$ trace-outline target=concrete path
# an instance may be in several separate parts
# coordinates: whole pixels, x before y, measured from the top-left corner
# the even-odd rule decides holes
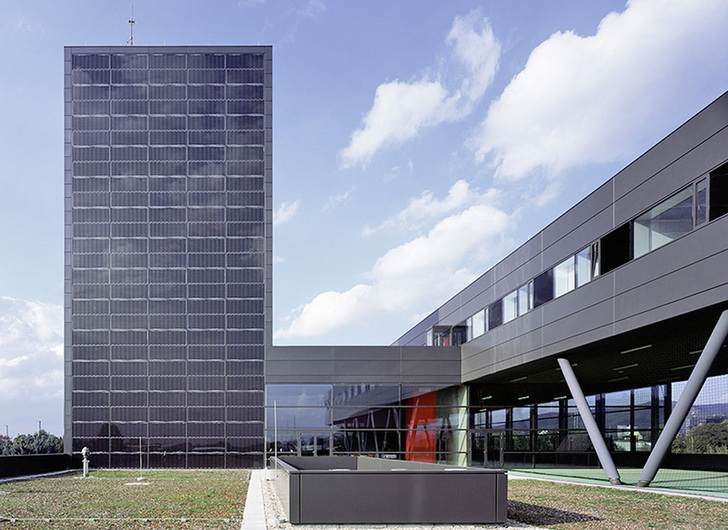
[[[241,527],[241,530],[266,530],[266,521],[263,498],[262,485],[262,481],[264,470],[252,470],[251,474]]]

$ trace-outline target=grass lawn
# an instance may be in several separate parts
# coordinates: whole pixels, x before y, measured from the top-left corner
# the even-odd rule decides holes
[[[250,473],[244,470],[144,470],[145,481],[138,482],[139,470],[99,470],[91,472],[89,478],[83,479],[80,473],[27,481],[0,484],[0,528],[45,529],[65,528],[184,529],[240,528]]]
[[[146,481],[140,484],[137,480],[139,472],[132,470],[97,470],[87,480],[76,474],[19,482],[0,484],[0,530],[19,528],[26,529],[94,528],[133,529],[240,529],[250,472],[241,470],[144,470]],[[509,518],[543,528],[566,529],[630,529],[634,528],[691,529],[728,529],[728,503],[634,491],[524,479],[509,480]]]
[[[509,504],[508,518],[545,528],[564,529],[631,529],[635,528],[676,529],[728,529],[728,503],[694,498],[679,497],[653,493],[580,485],[574,485],[525,479],[509,480],[508,489]]]

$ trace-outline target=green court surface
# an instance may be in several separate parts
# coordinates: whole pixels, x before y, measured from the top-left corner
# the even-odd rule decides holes
[[[728,499],[728,472],[705,471],[673,469],[660,469],[649,487],[638,489],[646,491],[663,490],[690,494],[724,498]],[[518,476],[562,480],[593,484],[610,484],[604,470],[595,467],[583,468],[579,467],[563,468],[545,468],[521,468],[509,469],[509,474]],[[636,486],[642,469],[636,468],[618,468],[622,482],[629,486]]]

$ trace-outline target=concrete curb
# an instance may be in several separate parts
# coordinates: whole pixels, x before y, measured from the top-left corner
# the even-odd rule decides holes
[[[262,489],[262,480],[263,470],[251,470],[251,474],[250,478],[241,527],[241,530],[266,530],[266,522]]]

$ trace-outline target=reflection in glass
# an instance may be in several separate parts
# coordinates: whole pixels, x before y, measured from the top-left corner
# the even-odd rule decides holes
[[[695,210],[695,215],[696,225],[699,225],[703,223],[707,220],[707,179],[702,179],[697,183],[696,187]]]
[[[329,385],[266,385],[266,406],[273,406],[274,402],[277,402],[278,406],[295,406],[318,407],[331,405],[331,393],[332,387]]]
[[[575,255],[576,263],[576,270],[575,272],[576,276],[575,280],[576,288],[587,283],[592,280],[592,247],[588,246]]]
[[[503,323],[508,322],[514,319],[518,316],[518,291],[514,291],[503,297]]]
[[[574,289],[576,285],[575,258],[572,256],[554,267],[553,271],[554,293],[554,297],[556,298]]]
[[[169,466],[260,465],[263,447],[263,350],[265,230],[249,228],[265,222],[264,141],[268,132],[260,111],[265,109],[263,85],[225,85],[227,67],[242,72],[234,78],[264,80],[262,54],[138,53],[131,49],[107,54],[73,53],[68,67],[67,118],[70,128],[67,150],[71,158],[67,183],[72,237],[69,241],[71,339],[73,346],[74,401],[72,426],[74,435],[85,438],[72,441],[98,450],[97,461],[129,466],[138,447],[138,436],[148,437],[149,464]],[[226,123],[227,97],[236,101],[229,110],[244,113]],[[180,452],[174,459],[163,452]]]
[[[637,258],[668,243],[692,230],[693,222],[692,188],[686,188],[664,201],[633,221],[633,257]]]

